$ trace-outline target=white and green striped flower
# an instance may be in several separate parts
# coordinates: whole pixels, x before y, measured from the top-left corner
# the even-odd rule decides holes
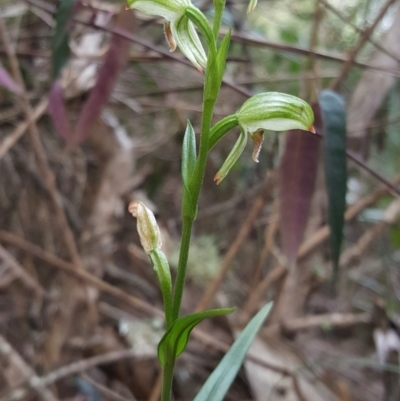
[[[177,45],[182,52],[196,68],[202,71],[202,67],[205,67],[207,63],[207,57],[194,25],[185,14],[187,8],[201,12],[193,6],[190,0],[127,0],[128,6],[133,9],[136,9],[146,14],[154,16],[162,16],[166,21],[164,28],[165,35],[171,51],[175,50]]]
[[[218,184],[223,180],[240,156],[246,146],[249,136],[254,142],[253,160],[258,162],[258,157],[262,144],[264,130],[279,131],[285,131],[297,129],[315,133],[313,125],[314,119],[314,115],[310,106],[303,100],[294,96],[276,92],[266,92],[250,97],[235,114],[226,118],[226,124],[223,120],[216,125],[215,131],[219,131],[217,127],[219,125],[220,133],[215,133],[215,136],[221,137],[227,130],[235,126],[239,126],[241,130],[240,136],[232,150],[221,168],[216,175],[214,179]]]

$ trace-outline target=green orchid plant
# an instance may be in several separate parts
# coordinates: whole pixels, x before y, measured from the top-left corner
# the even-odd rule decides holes
[[[188,121],[182,148],[182,179],[183,185],[182,208],[182,233],[180,253],[176,278],[173,284],[167,259],[161,249],[161,236],[154,216],[146,206],[139,202],[131,203],[129,210],[137,220],[137,227],[143,248],[149,256],[157,276],[162,294],[166,321],[166,331],[158,346],[158,357],[163,370],[162,401],[170,401],[174,368],[176,359],[185,349],[191,330],[205,318],[229,314],[233,309],[218,309],[180,316],[181,303],[183,294],[192,228],[197,215],[198,201],[203,182],[208,155],[215,145],[235,127],[239,127],[241,132],[235,145],[215,177],[216,184],[221,182],[241,155],[250,136],[254,144],[253,158],[256,162],[262,145],[264,131],[283,131],[296,129],[315,132],[313,126],[314,117],[311,107],[304,101],[294,96],[274,92],[260,93],[247,100],[235,114],[225,117],[212,127],[212,120],[215,106],[223,79],[224,70],[230,42],[230,31],[220,42],[219,37],[220,27],[225,6],[225,0],[214,0],[214,20],[212,26],[205,15],[188,0],[128,0],[128,6],[151,16],[159,16],[165,19],[164,32],[172,52],[178,47],[191,63],[201,72],[205,68],[200,142],[197,150],[195,131]],[[252,11],[257,4],[257,0],[251,0],[247,11]],[[207,47],[207,51],[203,47],[198,31]],[[197,396],[196,401],[200,400],[202,396]],[[263,323],[259,320],[257,328]]]

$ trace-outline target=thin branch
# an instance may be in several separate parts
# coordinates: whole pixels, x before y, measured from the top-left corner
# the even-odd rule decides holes
[[[4,357],[8,363],[17,369],[23,376],[24,380],[27,384],[35,393],[42,401],[59,401],[48,388],[40,383],[40,379],[30,365],[28,365],[15,349],[11,346],[5,338],[0,334],[0,355]],[[14,394],[18,394],[19,390],[17,389],[12,392]],[[9,399],[11,400],[15,398]]]
[[[308,49],[301,47],[279,43],[269,41],[264,39],[258,38],[252,38],[242,34],[233,31],[232,36],[232,40],[238,43],[244,43],[249,45],[254,46],[278,50],[291,53],[298,54],[309,57],[311,53],[312,53],[318,58],[325,60],[344,63],[349,59],[343,56],[325,52],[317,51],[313,52]],[[399,72],[396,70],[387,69],[379,67],[365,63],[354,61],[353,65],[363,69],[369,69],[377,71],[395,76],[399,76]]]
[[[94,380],[86,374],[81,375],[84,380],[88,382],[94,387],[100,391],[105,397],[107,399],[114,401],[137,401],[135,397],[131,394],[130,393],[129,398],[124,397],[114,391],[113,391],[99,383]]]
[[[128,294],[122,290],[109,284],[93,275],[82,269],[77,269],[77,267],[70,263],[65,261],[33,244],[15,235],[5,231],[0,231],[0,241],[6,242],[23,250],[41,260],[46,262],[50,267],[54,267],[74,276],[75,277],[92,285],[104,292],[114,296],[128,304],[142,311],[142,312],[157,316],[163,316],[162,312],[148,303]]]
[[[311,93],[310,99],[310,103],[317,101],[318,97],[318,93],[320,92],[322,86],[321,84],[321,80],[319,79],[318,62],[314,51],[318,44],[319,34],[319,28],[321,24],[323,17],[323,10],[320,5],[319,0],[315,0],[315,9],[313,21],[310,38],[310,57],[311,71],[314,76],[314,80],[310,82]]]
[[[24,270],[24,269],[16,260],[5,248],[0,245],[0,258],[2,259],[14,270],[15,276],[21,280],[27,288],[31,290],[41,297],[46,297],[46,292],[42,286]]]
[[[4,156],[18,141],[22,137],[29,127],[30,123],[29,121],[25,121],[20,123],[12,133],[5,138],[3,140],[0,144],[0,161]],[[32,122],[35,122],[40,119],[42,115],[46,112],[48,104],[47,97],[44,97],[40,102],[35,108],[32,113],[31,118],[32,116]]]
[[[41,142],[38,128],[34,121],[34,113],[31,107],[26,91],[24,82],[21,73],[19,63],[14,50],[11,44],[10,40],[4,20],[0,17],[0,38],[6,51],[13,77],[22,90],[20,98],[20,103],[29,124],[29,131],[30,137],[37,160],[47,188],[49,192],[51,200],[63,238],[71,258],[77,268],[83,268],[81,262],[75,240],[63,210],[61,198],[58,192],[54,175],[49,166],[44,148]]]
[[[361,35],[365,35],[365,30],[360,28],[356,25],[351,22],[348,18],[344,16],[333,6],[325,0],[319,0],[321,3],[337,17],[345,23],[350,26],[355,30]],[[390,57],[394,60],[400,63],[400,59],[395,55],[390,52],[382,46],[377,42],[369,37],[368,36],[367,41],[373,45],[374,47]]]
[[[343,65],[342,68],[341,74],[331,83],[330,88],[333,90],[337,90],[342,82],[350,71],[355,62],[357,56],[359,52],[364,45],[366,43],[376,27],[382,19],[390,7],[396,0],[388,0],[379,13],[373,22],[363,33],[359,39],[358,43],[354,47],[350,52],[350,56]]]
[[[350,221],[355,218],[358,214],[368,207],[373,204],[377,201],[383,196],[388,193],[388,188],[385,184],[376,189],[370,194],[361,199],[346,210],[345,217],[346,222]],[[329,238],[330,232],[329,228],[326,224],[315,232],[301,244],[298,254],[298,258],[302,259],[308,256],[319,246]],[[393,185],[398,185],[400,182],[400,175],[399,173],[391,183]]]
[[[100,355],[90,358],[81,360],[62,367],[55,370],[42,377],[35,377],[35,387],[45,388],[50,385],[54,384],[56,382],[65,378],[88,370],[94,367],[113,363],[124,359],[133,358],[140,359],[155,358],[154,355],[137,357],[137,350],[123,350],[115,351]],[[4,396],[0,398],[0,401],[18,401],[24,398],[28,395],[28,389],[23,387],[18,387],[20,388],[14,389]],[[27,386],[31,388],[33,386]]]
[[[334,313],[330,314],[312,315],[281,322],[283,332],[292,333],[317,327],[322,327],[326,326],[338,328],[342,328],[362,324],[367,324],[371,323],[371,318],[370,314],[366,313],[353,314],[353,313]]]
[[[378,179],[381,182],[389,189],[394,193],[399,196],[400,196],[400,191],[398,187],[393,184],[388,180],[371,168],[361,159],[351,151],[347,151],[346,153],[347,157],[351,160],[356,164],[360,166],[371,175]]]

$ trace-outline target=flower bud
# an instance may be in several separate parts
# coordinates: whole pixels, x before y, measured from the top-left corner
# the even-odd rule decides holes
[[[154,215],[142,202],[138,201],[132,201],[128,207],[129,212],[137,219],[137,229],[143,249],[148,254],[156,249],[160,249],[162,245],[161,234]]]

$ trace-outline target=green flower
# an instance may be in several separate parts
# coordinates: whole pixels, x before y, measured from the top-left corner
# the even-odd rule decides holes
[[[246,101],[234,116],[227,116],[225,125],[223,120],[215,126],[220,126],[222,134],[226,133],[226,129],[231,129],[234,124],[239,126],[241,130],[240,136],[232,150],[221,168],[216,175],[214,179],[218,184],[223,180],[240,156],[244,149],[249,136],[250,136],[254,143],[253,160],[258,163],[258,157],[263,141],[263,130],[284,131],[298,129],[315,133],[313,125],[314,119],[314,115],[310,106],[304,101],[294,96],[276,92],[267,92],[255,95]],[[221,136],[218,132],[215,136]]]
[[[133,9],[136,9],[146,14],[154,16],[162,16],[166,21],[164,28],[165,35],[171,51],[175,50],[177,46],[196,68],[202,71],[202,67],[205,67],[207,63],[207,57],[194,25],[185,14],[186,9],[190,8],[192,10],[201,13],[198,9],[193,6],[190,0],[127,0],[128,6]]]

